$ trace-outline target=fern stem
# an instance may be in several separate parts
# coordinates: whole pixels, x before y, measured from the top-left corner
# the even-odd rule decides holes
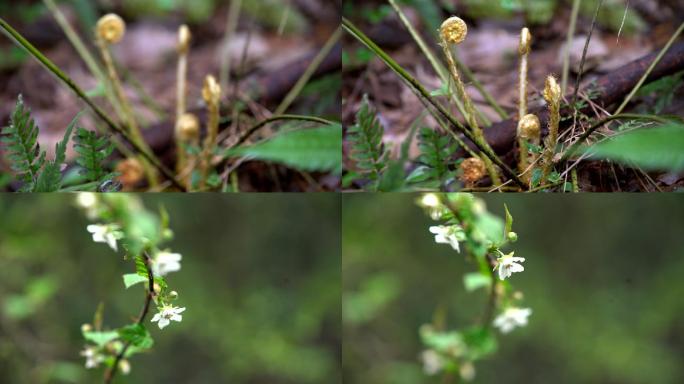
[[[276,115],[280,115],[286,112],[289,107],[296,98],[301,92],[304,87],[312,77],[316,70],[327,56],[341,37],[342,29],[338,28],[332,35],[311,62],[302,75],[277,108],[274,113]]]
[[[428,102],[437,112],[441,116],[445,119],[476,146],[481,152],[500,168],[511,180],[522,188],[527,188],[527,185],[518,177],[516,173],[501,160],[488,145],[485,145],[478,140],[474,134],[467,129],[440,104],[433,100],[428,91],[413,77],[362,32],[349,20],[343,17],[342,22],[345,29],[349,33],[372,51],[405,82],[418,97]]]
[[[104,121],[111,130],[119,134],[138,152],[176,186],[182,190],[185,190],[181,182],[176,179],[174,174],[159,161],[149,150],[137,143],[125,129],[118,125],[98,106],[91,100],[79,86],[51,61],[29,42],[18,32],[7,23],[4,19],[0,17],[0,28],[17,44],[24,49],[44,66],[70,89],[94,111],[96,115]]]
[[[639,89],[644,83],[650,74],[658,63],[669,49],[674,42],[681,33],[684,32],[684,21],[671,37],[664,47],[662,49],[635,86],[629,94],[615,112],[615,114],[620,114]]]

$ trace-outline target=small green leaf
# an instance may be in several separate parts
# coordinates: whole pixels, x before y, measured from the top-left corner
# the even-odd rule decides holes
[[[491,330],[487,328],[476,326],[478,327],[473,327],[463,332],[463,339],[468,347],[468,353],[471,359],[478,359],[490,355],[496,351],[497,347],[497,342]]]
[[[504,240],[505,241],[508,237],[508,233],[512,231],[513,218],[508,209],[508,208],[506,204],[504,204],[505,212],[505,227],[503,236]]]
[[[123,275],[123,279],[126,289],[130,288],[130,287],[139,283],[146,282],[148,279],[148,277],[139,275],[140,274],[134,273],[132,274],[127,274]]]
[[[102,332],[92,331],[82,332],[85,339],[94,343],[99,346],[102,346],[113,340],[118,339],[119,335],[117,331],[110,331]]]
[[[684,125],[674,124],[670,124],[653,128],[639,129],[625,133],[590,147],[589,150],[593,153],[592,157],[609,159],[630,166],[634,165],[646,170],[662,170],[679,171],[684,170]]]
[[[149,333],[144,326],[136,323],[123,327],[118,330],[118,335],[122,341],[131,343],[131,345],[140,348],[144,348],[146,349],[152,347],[154,342]]]
[[[483,274],[479,272],[472,273],[468,273],[464,275],[463,280],[465,289],[470,292],[483,287],[489,287],[491,284],[491,277]]]
[[[305,171],[329,171],[337,174],[341,173],[342,165],[342,126],[337,123],[330,125],[312,129],[302,129],[281,133],[269,140],[246,147],[238,147],[225,152],[225,156],[245,156],[254,159],[277,162]]]

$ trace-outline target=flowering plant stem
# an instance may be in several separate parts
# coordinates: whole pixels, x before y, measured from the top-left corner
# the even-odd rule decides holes
[[[175,177],[174,173],[167,168],[160,162],[158,158],[147,149],[139,144],[124,128],[120,126],[89,98],[81,88],[50,60],[46,57],[17,31],[8,24],[5,20],[0,17],[0,28],[18,45],[24,49],[44,66],[69,88],[94,111],[97,116],[104,121],[111,130],[121,135],[134,149],[163,175],[170,180],[173,185],[181,190],[185,190],[183,184]]]
[[[144,304],[136,323],[142,325],[149,311],[151,303],[155,293],[154,290],[154,275],[150,263],[150,258],[148,253],[144,251],[143,257],[148,277],[148,287],[146,291]],[[107,369],[104,376],[104,384],[110,384],[114,378],[118,369],[119,362],[124,358],[126,353],[132,342],[128,341],[123,347],[116,357],[112,366]]]
[[[526,183],[500,159],[488,145],[484,145],[480,140],[453,116],[440,104],[433,99],[428,91],[413,77],[362,32],[350,21],[343,17],[342,23],[345,30],[376,54],[383,62],[399,76],[420,99],[425,101],[436,110],[438,115],[446,120],[469,140],[488,158],[502,170],[502,172],[521,188],[526,189],[527,187]],[[456,135],[450,128],[449,133]]]

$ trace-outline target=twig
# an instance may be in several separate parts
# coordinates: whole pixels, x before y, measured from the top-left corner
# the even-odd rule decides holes
[[[148,276],[148,288],[146,294],[144,305],[137,320],[136,324],[142,325],[145,318],[149,312],[150,304],[155,293],[154,290],[154,276],[150,264],[150,258],[147,252],[143,252],[143,257]],[[125,357],[125,353],[131,345],[133,341],[128,341],[122,348],[115,358],[113,365],[105,372],[104,381],[105,384],[110,384],[114,378],[118,370],[118,366],[121,360]]]
[[[561,88],[564,95],[567,91],[567,85],[569,72],[569,68],[570,46],[572,42],[575,33],[576,23],[579,11],[581,0],[573,0],[573,6],[571,14],[570,24],[568,30],[565,49],[563,53],[563,66],[562,73]]]

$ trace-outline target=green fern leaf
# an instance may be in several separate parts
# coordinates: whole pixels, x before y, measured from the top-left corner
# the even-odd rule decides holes
[[[38,128],[30,115],[30,110],[25,108],[22,96],[20,95],[11,118],[10,126],[3,128],[1,142],[5,144],[7,153],[6,157],[10,164],[11,168],[17,175],[18,179],[24,183],[20,191],[27,192],[33,191],[38,177],[39,172],[45,162],[45,152],[40,150],[40,147],[37,141],[38,135]]]
[[[88,181],[100,183],[113,178],[116,174],[108,172],[104,167],[104,163],[113,151],[114,147],[107,137],[98,137],[95,132],[89,131],[83,128],[78,128],[74,140],[74,149],[78,156],[76,160],[79,165],[83,167],[82,173]]]
[[[377,118],[374,110],[370,105],[367,95],[364,96],[361,107],[356,116],[356,124],[348,128],[348,139],[351,145],[351,149],[350,158],[355,161],[356,166],[360,175],[369,179],[370,181],[369,189],[377,191],[380,179],[386,168],[389,155],[389,151],[385,149],[382,141],[384,130]]]
[[[450,170],[448,166],[450,157],[457,149],[458,145],[450,136],[442,135],[435,131],[429,128],[422,128],[419,135],[419,147],[421,154],[417,161],[421,164],[409,177],[409,181],[413,183],[420,183],[425,186],[444,187],[455,174],[455,172]]]
[[[80,116],[80,112],[72,121],[67,128],[63,138],[56,146],[55,155],[55,160],[47,162],[47,163],[38,177],[34,190],[34,192],[53,192],[61,188],[62,182],[61,166],[65,162],[67,145],[70,139],[72,131]]]

